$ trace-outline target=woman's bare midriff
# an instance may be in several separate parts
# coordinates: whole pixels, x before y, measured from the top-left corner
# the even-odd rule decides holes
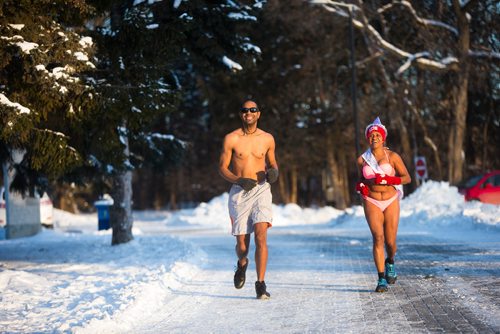
[[[387,200],[391,198],[395,195],[397,191],[393,186],[381,185],[373,185],[369,187],[370,192],[369,193],[369,197],[374,198],[372,199],[383,201],[383,200]]]

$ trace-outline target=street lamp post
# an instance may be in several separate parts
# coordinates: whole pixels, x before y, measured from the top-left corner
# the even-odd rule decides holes
[[[352,107],[355,126],[355,139],[356,157],[360,155],[359,134],[359,120],[357,108],[357,104],[356,77],[355,56],[354,43],[354,33],[352,13],[352,6],[348,6],[349,14],[349,26],[350,48],[350,58],[351,72],[351,91]]]

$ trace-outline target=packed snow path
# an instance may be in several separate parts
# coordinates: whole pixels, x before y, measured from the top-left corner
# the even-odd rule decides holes
[[[214,231],[179,230],[175,233],[200,247],[204,254],[191,259],[199,268],[188,277],[179,277],[181,284],[169,288],[170,292],[156,313],[133,321],[126,319],[126,331],[140,333],[322,333],[342,332],[429,333],[442,332],[465,333],[498,333],[500,329],[500,308],[498,302],[500,295],[499,242],[491,241],[473,245],[465,245],[423,235],[401,232],[399,236],[399,249],[397,258],[398,280],[386,293],[374,293],[376,275],[371,256],[371,238],[366,229],[329,228],[319,226],[272,228],[269,233],[269,261],[266,281],[272,299],[265,301],[255,299],[255,264],[253,258],[254,243],[252,239],[250,263],[247,273],[247,281],[243,289],[237,290],[232,286],[233,268],[236,263],[233,237]]]

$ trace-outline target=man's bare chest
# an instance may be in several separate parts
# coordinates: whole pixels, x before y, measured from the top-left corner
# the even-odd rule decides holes
[[[233,156],[237,159],[244,159],[242,160],[251,159],[264,159],[268,148],[265,142],[261,140],[247,140],[244,138],[239,141],[235,146],[233,150]]]

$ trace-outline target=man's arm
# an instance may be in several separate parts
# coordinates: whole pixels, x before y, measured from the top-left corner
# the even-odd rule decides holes
[[[274,139],[272,135],[270,135],[270,140],[269,147],[266,154],[267,166],[267,179],[269,183],[275,183],[278,178],[279,173],[278,171],[278,167],[275,156],[275,143]]]
[[[275,156],[275,143],[274,139],[272,135],[270,135],[270,138],[269,147],[267,151],[266,157],[268,168],[273,168],[278,169],[278,167]]]

